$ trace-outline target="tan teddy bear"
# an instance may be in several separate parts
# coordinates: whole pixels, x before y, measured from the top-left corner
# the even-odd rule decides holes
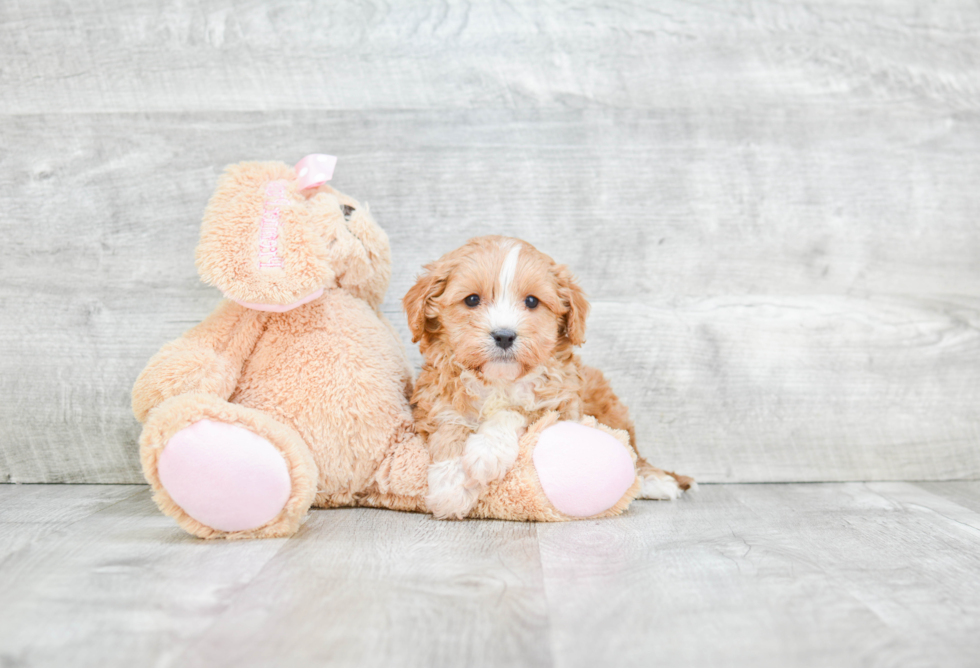
[[[235,164],[226,170],[205,212],[196,261],[203,280],[221,289],[227,299],[202,323],[160,350],[137,379],[132,395],[134,415],[145,424],[140,439],[141,462],[159,508],[191,533],[204,538],[286,537],[297,530],[310,507],[365,506],[425,512],[429,456],[413,426],[411,405],[412,373],[398,336],[379,310],[389,281],[391,266],[388,239],[361,204],[327,186],[335,158],[313,154],[293,168],[277,162]],[[469,517],[554,521],[621,513],[640,488],[627,435],[583,419],[569,445],[568,431],[554,429],[558,414],[547,414],[522,436],[520,454],[508,475],[485,490]]]

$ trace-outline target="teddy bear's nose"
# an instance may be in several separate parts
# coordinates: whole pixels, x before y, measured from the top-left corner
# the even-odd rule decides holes
[[[513,344],[517,337],[517,333],[512,330],[504,329],[492,331],[491,335],[495,341],[497,347],[505,350],[510,348]]]

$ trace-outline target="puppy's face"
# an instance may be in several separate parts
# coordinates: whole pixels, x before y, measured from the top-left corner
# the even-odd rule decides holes
[[[415,341],[422,341],[422,352],[438,341],[448,348],[460,364],[491,379],[515,380],[548,360],[558,349],[583,343],[588,302],[567,269],[525,242],[505,237],[482,237],[473,240],[430,265],[403,300]]]

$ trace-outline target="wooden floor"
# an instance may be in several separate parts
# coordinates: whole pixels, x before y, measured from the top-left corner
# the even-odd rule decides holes
[[[696,496],[674,503],[638,501],[624,518],[557,525],[484,521],[440,522],[421,515],[362,509],[315,511],[299,534],[290,539],[231,543],[194,540],[157,512],[144,486],[0,485],[0,666],[479,666],[976,666],[980,660],[980,482],[704,485]]]

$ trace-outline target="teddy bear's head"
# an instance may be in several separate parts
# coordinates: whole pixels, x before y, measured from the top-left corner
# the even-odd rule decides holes
[[[289,310],[320,297],[324,289],[341,288],[377,307],[382,301],[390,279],[391,261],[387,236],[373,220],[366,206],[308,176],[300,163],[297,170],[279,162],[246,162],[227,167],[206,209],[196,256],[197,266],[203,281],[220,289],[228,298],[252,309],[280,312]]]

